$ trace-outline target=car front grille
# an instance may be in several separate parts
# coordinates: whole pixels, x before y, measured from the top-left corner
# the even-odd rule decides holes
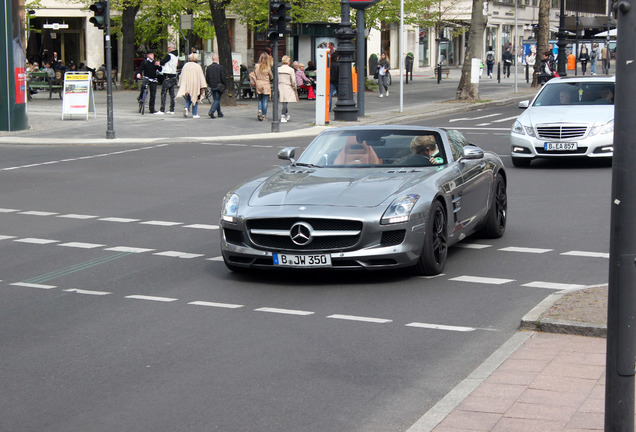
[[[536,128],[539,137],[543,139],[557,140],[568,139],[572,139],[579,138],[584,136],[587,130],[587,126],[565,126],[559,125],[549,126],[545,125],[540,125]]]
[[[312,250],[331,251],[346,249],[355,246],[359,240],[362,231],[363,223],[359,221],[332,219],[273,218],[275,219],[253,219],[246,222],[248,235],[253,244],[262,248],[274,250],[299,250],[308,251]],[[311,240],[305,244],[297,244],[292,240],[291,231],[293,226],[300,223],[310,227],[312,231]]]

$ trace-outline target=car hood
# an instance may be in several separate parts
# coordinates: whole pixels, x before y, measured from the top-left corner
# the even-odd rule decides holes
[[[352,207],[374,207],[379,205],[395,194],[421,181],[435,172],[437,168],[402,169],[398,170],[371,168],[342,168],[294,169],[288,167],[266,178],[261,184],[256,187],[249,200],[249,206],[311,205],[339,206]]]
[[[552,106],[530,107],[524,113],[524,117],[534,125],[541,124],[567,123],[582,124],[603,124],[613,119],[614,113],[614,105],[578,105],[576,106]]]

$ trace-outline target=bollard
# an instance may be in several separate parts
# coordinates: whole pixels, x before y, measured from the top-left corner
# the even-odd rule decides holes
[[[501,64],[499,61],[497,64],[497,79],[498,83],[501,83]]]
[[[529,83],[529,66],[527,63],[525,66],[525,73],[526,83]]]
[[[440,84],[441,80],[442,70],[442,66],[441,61],[438,65],[437,70],[437,83]]]

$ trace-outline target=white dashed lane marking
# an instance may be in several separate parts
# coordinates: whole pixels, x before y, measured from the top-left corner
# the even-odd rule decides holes
[[[477,330],[475,327],[468,327],[456,326],[442,325],[425,323],[414,322],[405,325],[408,327],[413,327],[430,329],[441,330],[453,331],[462,332],[471,332]]]
[[[512,282],[515,280],[511,279],[493,278],[487,277],[469,276],[465,275],[449,279],[451,281],[464,282],[484,284],[500,285]]]
[[[59,241],[57,240],[46,239],[36,238],[23,238],[19,239],[16,239],[13,241],[22,243],[39,244],[44,244],[59,243]]]
[[[500,251],[509,252],[530,253],[541,254],[549,252],[553,250],[553,249],[528,248],[526,247],[516,247],[510,246],[512,247],[509,247],[498,249]]]
[[[61,218],[75,219],[84,220],[97,218],[97,216],[90,215],[76,214],[66,214],[64,215],[59,215],[56,217]]]
[[[380,324],[393,322],[389,319],[385,319],[369,317],[358,316],[350,315],[335,314],[327,316],[327,318],[342,320],[346,320],[362,322],[373,323],[378,323]]]
[[[91,249],[100,247],[104,247],[106,245],[100,244],[87,243],[73,242],[68,242],[70,243],[66,243],[58,244],[58,246],[71,247],[85,249]]]
[[[23,212],[19,212],[19,214],[27,215],[42,216],[48,216],[57,215],[58,213],[51,212],[37,211],[27,211]]]
[[[153,220],[149,221],[140,222],[140,224],[152,225],[163,226],[172,226],[183,225],[183,223],[179,222],[162,221]]]
[[[56,286],[31,283],[21,282],[16,282],[9,285],[24,287],[42,289],[53,289],[58,287]]]
[[[201,301],[196,301],[188,303],[190,305],[194,305],[212,307],[221,308],[236,309],[244,307],[243,305],[224,303],[213,302]]]
[[[549,289],[556,290],[570,290],[584,288],[585,285],[572,284],[568,284],[548,282],[535,281],[533,282],[527,283],[520,286],[528,287]]]
[[[297,310],[285,309],[269,307],[264,307],[256,309],[254,311],[263,312],[274,313],[278,314],[293,315],[306,316],[315,314],[313,312],[309,311]]]
[[[561,255],[568,256],[587,257],[604,258],[609,258],[609,253],[590,252],[582,251],[571,251],[567,252],[561,253]]]
[[[119,246],[117,247],[107,248],[103,250],[109,251],[122,252],[136,253],[140,253],[149,252],[155,250],[155,249],[140,248],[130,247]]]
[[[138,295],[130,295],[125,297],[125,298],[130,299],[134,299],[151,301],[160,302],[173,302],[179,300],[175,298],[159,297],[154,296]]]
[[[153,255],[163,256],[170,257],[181,258],[186,259],[190,259],[205,256],[202,254],[198,254],[188,253],[176,251],[166,251],[164,252],[154,253]]]
[[[104,218],[101,218],[97,220],[110,222],[127,223],[137,222],[141,220],[140,219],[120,218],[118,217],[108,217]]]
[[[95,291],[88,290],[74,289],[65,289],[62,291],[68,292],[87,295],[99,296],[103,296],[112,294],[111,292]]]

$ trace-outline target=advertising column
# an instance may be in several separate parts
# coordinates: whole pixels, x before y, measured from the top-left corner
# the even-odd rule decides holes
[[[23,130],[28,127],[26,106],[27,94],[25,51],[26,47],[25,18],[24,0],[2,0],[0,12],[3,18],[0,22],[0,44],[2,48],[0,58],[0,130],[10,131]]]

